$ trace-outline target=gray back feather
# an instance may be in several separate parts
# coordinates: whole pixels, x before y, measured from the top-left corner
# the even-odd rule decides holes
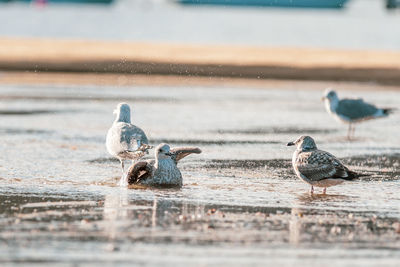
[[[148,144],[148,140],[146,135],[143,130],[142,130],[138,127],[129,123],[122,123],[120,122],[118,126],[119,126],[116,130],[118,131],[119,129],[120,133],[120,143],[125,143],[128,145],[127,149],[130,150],[134,150],[138,149],[137,145],[137,141],[141,141],[141,144]]]
[[[340,100],[337,108],[336,111],[339,115],[342,115],[347,117],[353,120],[356,120],[366,118],[374,115],[378,110],[374,105],[365,102],[361,99],[342,99],[344,100]]]

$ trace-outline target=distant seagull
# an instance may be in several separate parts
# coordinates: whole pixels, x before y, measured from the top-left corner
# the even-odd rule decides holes
[[[314,191],[314,186],[319,187],[324,187],[323,193],[326,194],[326,188],[332,186],[337,185],[347,180],[352,180],[358,177],[366,175],[356,173],[350,170],[339,161],[336,157],[329,153],[318,149],[313,139],[309,136],[300,136],[296,141],[287,143],[287,146],[292,146],[296,144],[297,148],[292,157],[292,165],[297,176],[307,183],[311,185],[311,195]]]
[[[201,150],[195,147],[181,147],[170,149],[169,144],[162,143],[155,148],[155,160],[141,161],[134,163],[130,168],[127,175],[128,180],[128,184],[141,184],[155,186],[175,186],[182,187],[182,176],[180,171],[177,167],[178,161],[187,156],[193,153],[200,154]]]
[[[323,98],[322,98],[325,102],[325,106],[329,114],[330,114],[336,119],[342,122],[349,124],[348,132],[347,136],[349,140],[353,131],[353,136],[354,134],[355,128],[353,124],[358,123],[363,121],[377,118],[386,117],[391,113],[392,113],[394,109],[388,108],[383,108],[385,109],[378,108],[371,104],[364,102],[363,99],[344,99],[340,100],[337,95],[335,91],[327,89]]]
[[[148,144],[148,140],[146,135],[143,130],[136,126],[131,123],[130,112],[130,108],[128,104],[124,103],[119,103],[113,113],[116,114],[116,118],[110,129],[108,131],[106,139],[106,146],[109,153],[120,160],[121,164],[122,171],[121,184],[124,184],[125,177],[124,166],[124,160],[137,160],[144,156],[147,150],[151,148]]]

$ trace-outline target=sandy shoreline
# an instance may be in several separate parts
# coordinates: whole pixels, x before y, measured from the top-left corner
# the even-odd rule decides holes
[[[153,43],[104,42],[68,40],[28,39],[14,39],[0,38],[0,71],[62,72],[83,73],[106,73],[189,76],[264,79],[280,79],[375,82],[395,85],[400,84],[400,52],[372,51],[332,50],[300,48],[288,48],[229,46],[188,45]]]

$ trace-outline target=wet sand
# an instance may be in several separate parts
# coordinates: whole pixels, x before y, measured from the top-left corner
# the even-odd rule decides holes
[[[195,76],[173,75],[154,75],[132,74],[100,73],[85,73],[55,72],[32,72],[10,71],[2,71],[0,74],[0,84],[5,85],[24,85],[47,86],[51,85],[58,86],[70,85],[79,86],[115,86],[119,87],[134,86],[159,86],[172,87],[176,86],[189,88],[202,86],[209,87],[258,88],[263,89],[273,88],[274,89],[292,90],[298,88],[302,90],[313,90],[320,91],[324,88],[331,87],[354,91],[374,91],[379,90],[392,91],[399,90],[399,86],[395,85],[380,84],[373,82],[363,82],[365,83],[346,81],[320,81],[316,80],[312,81],[272,79],[258,79],[239,77],[207,77]],[[68,99],[82,99],[82,96],[69,96]],[[54,96],[41,95],[36,98],[54,98]],[[3,99],[17,97],[10,95],[1,95]],[[64,97],[59,100],[65,100],[68,98]],[[29,98],[35,98],[31,94]]]
[[[320,99],[323,89],[328,86],[336,88],[342,96],[361,96],[379,106],[398,107],[400,96],[396,88],[358,83],[337,83],[285,81],[271,81],[245,85],[246,79],[237,84],[221,80],[214,84],[187,82],[178,83],[172,79],[165,85],[156,81],[147,85],[134,78],[123,86],[110,85],[114,76],[108,76],[110,84],[68,83],[59,82],[47,83],[43,80],[33,83],[0,82],[0,133],[1,137],[0,178],[0,264],[11,265],[33,263],[43,265],[65,264],[94,265],[102,263],[126,265],[134,264],[176,266],[191,265],[240,266],[244,265],[321,266],[396,266],[400,259],[400,206],[399,187],[400,145],[398,135],[400,119],[397,113],[388,118],[356,125],[356,141],[345,141],[346,126],[337,123],[326,112]],[[173,146],[193,145],[201,147],[203,154],[186,157],[180,165],[184,178],[183,189],[121,188],[117,186],[120,171],[118,162],[107,154],[104,143],[106,131],[113,121],[112,110],[119,101],[126,101],[133,107],[132,120],[147,132],[152,143],[168,142]],[[327,195],[308,195],[309,187],[295,177],[290,165],[293,149],[284,145],[301,134],[312,134],[320,148],[329,151],[343,160],[351,169],[370,175],[361,179],[328,189]]]

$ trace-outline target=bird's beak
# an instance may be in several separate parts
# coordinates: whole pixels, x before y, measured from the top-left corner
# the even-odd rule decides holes
[[[321,99],[321,101],[323,101],[327,99],[327,97],[323,96]]]
[[[287,143],[287,146],[294,146],[296,144],[294,142],[291,142]]]

